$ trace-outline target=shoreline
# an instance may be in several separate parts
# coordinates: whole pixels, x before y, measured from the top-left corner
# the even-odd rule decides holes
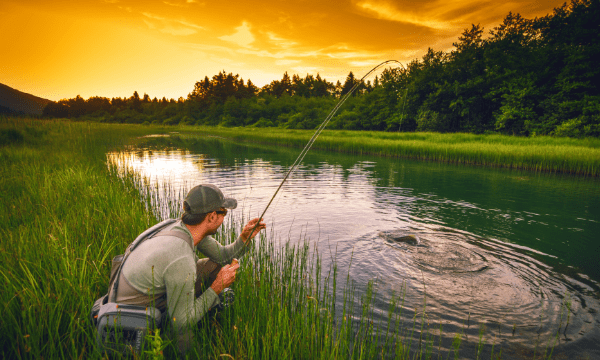
[[[396,133],[365,131],[324,130],[314,144],[313,149],[351,154],[376,156],[440,162],[465,165],[527,170],[539,172],[565,173],[586,177],[600,177],[600,139],[579,139],[544,137],[526,138],[501,135],[480,135],[460,133],[445,134],[433,133]],[[205,134],[216,135],[236,141],[303,149],[315,130],[291,130],[275,128],[236,128],[185,126],[173,127],[180,130],[182,135],[201,132]]]

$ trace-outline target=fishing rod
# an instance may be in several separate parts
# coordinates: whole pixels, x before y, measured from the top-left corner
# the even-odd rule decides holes
[[[402,66],[402,63],[396,60],[388,60],[379,64],[373,68],[358,81],[354,85],[349,92],[342,96],[334,108],[330,112],[325,119],[316,130],[295,161],[289,169],[273,195],[250,233],[249,237],[250,239],[267,210],[289,176],[297,167],[302,161],[320,134],[343,104],[363,82],[365,78],[366,78],[379,68],[387,64],[396,63]],[[246,242],[247,245],[250,242]]]

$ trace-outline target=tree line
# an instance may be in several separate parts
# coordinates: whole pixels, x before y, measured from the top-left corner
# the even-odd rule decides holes
[[[129,98],[92,97],[86,100],[79,96],[50,103],[44,110],[44,116],[72,118],[111,122],[272,127],[311,129],[317,127],[339,99],[358,83],[358,89],[331,121],[330,128],[358,130],[461,132],[482,133],[494,132],[517,135],[600,136],[600,70],[596,59],[600,58],[600,0],[572,0],[542,18],[527,19],[518,14],[509,13],[500,24],[486,33],[480,25],[473,25],[462,33],[449,52],[437,51],[430,48],[422,59],[415,59],[404,68],[388,68],[371,81],[361,82],[351,71],[343,82],[330,82],[318,75],[284,75],[259,89],[253,83],[225,71],[197,82],[186,98],[173,99],[142,97],[136,92]]]

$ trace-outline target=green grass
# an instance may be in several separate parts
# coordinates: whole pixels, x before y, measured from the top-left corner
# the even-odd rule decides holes
[[[450,134],[428,133],[399,133],[359,131],[324,130],[312,147],[316,149],[356,154],[366,154],[436,161],[452,163],[521,169],[537,171],[570,173],[586,176],[600,176],[600,139],[592,138],[581,139],[559,138],[544,136],[528,138],[500,135],[481,135],[458,133]],[[292,147],[303,148],[314,132],[310,130],[291,130],[268,128],[179,127],[181,132],[189,135],[202,134],[211,134],[229,138],[238,141],[244,141]]]
[[[145,181],[130,173],[119,174],[106,163],[106,152],[126,145],[135,137],[168,130],[131,125],[112,125],[0,118],[0,133],[9,135],[0,145],[0,276],[4,284],[1,292],[0,357],[8,359],[98,359],[103,357],[96,349],[94,329],[88,324],[88,312],[94,300],[106,292],[111,258],[122,251],[141,231],[159,220],[159,214],[178,215],[178,200],[164,204],[156,201],[163,192],[172,190],[152,188]],[[402,292],[390,301],[386,324],[373,324],[375,286],[372,282],[357,295],[357,289],[347,288],[343,291],[342,308],[334,309],[339,278],[348,278],[347,269],[337,269],[334,264],[325,277],[320,260],[307,244],[276,246],[269,232],[241,261],[242,267],[235,284],[236,304],[215,320],[205,317],[197,330],[196,343],[201,358],[235,359],[286,358],[370,359],[391,356],[400,359],[448,358],[460,352],[463,334],[458,332],[444,350],[441,326],[431,323],[426,314],[426,302],[416,308],[411,322],[401,321],[402,316],[411,314],[404,306]],[[168,336],[155,335],[153,341],[157,350],[164,347],[164,353],[146,354],[142,358],[176,357],[174,347]],[[232,241],[239,232],[243,219],[233,217],[221,230],[217,238],[224,243]],[[482,327],[480,345],[488,342]],[[491,355],[502,353],[498,345]]]
[[[20,141],[0,145],[0,238],[0,275],[3,285],[0,295],[2,307],[0,326],[0,358],[86,358],[93,346],[93,334],[87,325],[89,304],[106,288],[110,259],[119,252],[144,228],[155,221],[142,202],[136,189],[109,172],[104,161],[106,149],[123,145],[129,138],[148,131],[140,127],[92,125],[57,121],[41,122],[32,120],[1,118],[0,132],[19,132]]]

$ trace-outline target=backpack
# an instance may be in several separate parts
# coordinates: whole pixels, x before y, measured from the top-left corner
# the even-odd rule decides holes
[[[93,327],[97,329],[97,345],[102,352],[115,353],[127,356],[132,355],[141,355],[146,345],[146,336],[152,329],[159,328],[163,325],[163,313],[155,307],[124,304],[116,304],[117,289],[120,275],[125,261],[131,252],[144,241],[156,236],[168,226],[176,222],[173,218],[161,222],[148,229],[138,236],[127,248],[124,254],[117,255],[112,260],[112,264],[108,292],[95,301],[90,311],[90,321]],[[185,240],[187,236],[177,231],[170,231],[161,235],[175,236]]]

